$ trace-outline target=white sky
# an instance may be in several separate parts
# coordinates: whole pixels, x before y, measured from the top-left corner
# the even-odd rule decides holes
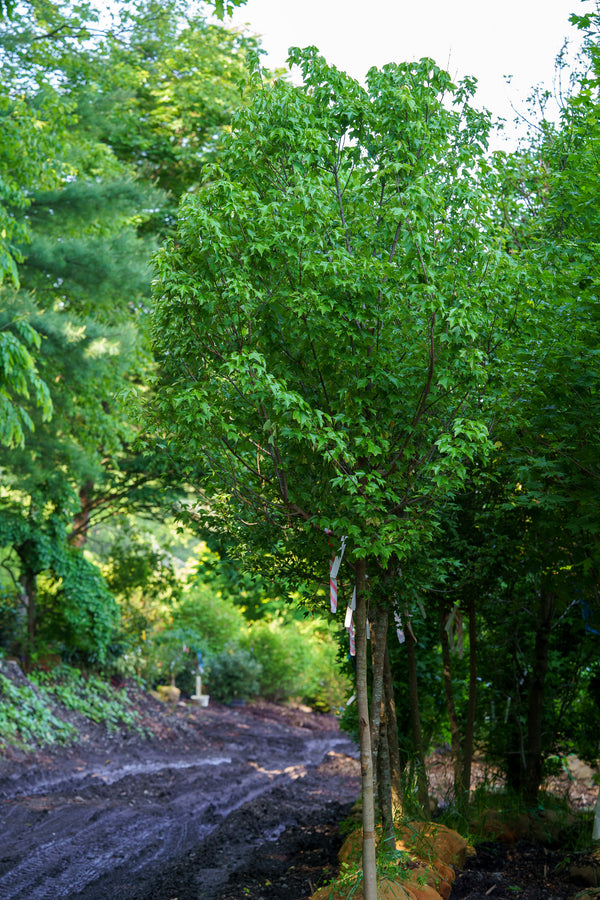
[[[316,45],[326,60],[361,80],[370,67],[430,56],[456,79],[469,74],[478,78],[479,86],[476,103],[507,119],[506,134],[514,134],[512,105],[525,113],[525,101],[533,86],[543,82],[549,89],[553,88],[555,58],[567,36],[573,49],[579,45],[580,34],[569,22],[569,14],[589,12],[591,0],[427,0],[373,0],[369,3],[357,0],[248,0],[245,6],[235,11],[231,22],[238,27],[248,22],[250,32],[262,36],[263,47],[269,52],[264,63],[270,67],[284,66],[289,46]],[[512,76],[510,84],[506,84],[505,75]]]

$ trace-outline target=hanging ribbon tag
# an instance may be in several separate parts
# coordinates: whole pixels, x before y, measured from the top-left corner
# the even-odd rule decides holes
[[[345,625],[349,635],[349,644],[350,646],[349,651],[351,656],[356,656],[355,637],[355,633],[353,617],[353,613],[356,608],[356,595],[357,591],[355,586],[353,590],[352,597],[349,605],[346,610]],[[368,619],[366,623],[367,633],[368,637]]]
[[[330,607],[331,613],[335,613],[337,610],[337,578],[333,575],[333,571],[335,559],[333,556],[330,565]]]
[[[330,608],[332,613],[337,612],[337,577],[344,553],[346,544],[346,536],[342,536],[341,541],[341,546],[337,555],[333,555],[330,564]]]
[[[342,536],[341,541],[341,546],[338,551],[338,555],[334,556],[330,574],[331,577],[336,578],[338,574],[341,562],[343,558],[344,553],[346,544],[346,536]]]
[[[348,629],[349,637],[349,651],[351,656],[356,656],[355,638],[354,625],[352,619],[352,613],[351,618],[350,625]]]
[[[356,607],[356,585],[353,590],[352,598],[348,607],[347,606],[345,621],[345,627],[349,629],[352,618],[352,614]]]
[[[353,614],[352,608],[349,605],[346,611],[345,622],[344,624],[346,629],[350,628],[351,624],[352,624]]]
[[[399,643],[402,644],[405,642],[405,637],[402,620],[399,612],[394,610],[394,618],[396,626],[397,635]]]

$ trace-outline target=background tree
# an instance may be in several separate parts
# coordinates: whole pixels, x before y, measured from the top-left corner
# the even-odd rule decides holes
[[[559,125],[542,122],[519,166],[527,172],[527,213],[518,217],[520,227],[511,229],[512,244],[522,259],[530,313],[519,347],[515,348],[514,401],[520,408],[510,427],[499,431],[509,494],[504,506],[504,517],[516,521],[512,576],[507,578],[520,622],[513,624],[512,638],[519,642],[519,652],[511,654],[520,673],[510,692],[515,708],[510,715],[526,717],[525,745],[508,770],[530,803],[535,801],[542,777],[543,761],[568,739],[560,721],[576,697],[567,685],[558,687],[566,669],[584,673],[590,664],[590,634],[584,623],[597,619],[598,499],[597,359],[598,279],[597,261],[598,215],[592,197],[597,176],[597,145],[598,15],[573,18],[588,34],[580,70],[574,74],[571,93],[564,103]],[[577,642],[565,639],[566,630],[580,638]],[[503,534],[503,525],[496,521],[496,534]]]
[[[42,419],[46,420],[51,416],[52,404],[47,385],[39,375],[35,355],[41,344],[41,338],[29,322],[18,316],[11,321],[6,321],[0,332],[0,446],[11,447],[23,445],[26,431],[33,429],[33,420],[20,401],[33,399],[34,404],[42,410]]]
[[[151,282],[150,258],[156,247],[156,234],[168,227],[177,192],[188,188],[187,178],[200,178],[202,158],[229,117],[247,47],[242,40],[207,22],[184,3],[118,5],[113,23],[100,18],[100,10],[71,4],[35,3],[15,7],[14,14],[0,26],[0,57],[4,79],[7,132],[0,159],[6,191],[3,196],[4,269],[9,281],[3,290],[0,397],[4,410],[2,442],[12,449],[0,455],[2,474],[3,560],[18,587],[11,596],[29,610],[27,646],[43,631],[57,590],[39,594],[38,583],[55,557],[20,553],[26,523],[28,539],[50,542],[59,556],[79,559],[93,523],[110,515],[131,516],[135,510],[163,518],[170,513],[167,483],[174,480],[174,465],[152,449],[132,449],[138,428],[131,400],[149,379],[151,360],[145,334]],[[155,162],[170,146],[187,147],[188,170],[171,154],[170,195],[158,188]],[[96,104],[100,107],[109,95],[111,107],[123,118],[105,116],[107,127],[102,135],[91,124],[89,109]],[[140,115],[146,119],[147,130],[131,153],[120,138]],[[187,106],[157,128],[157,119],[174,106],[180,80]],[[195,54],[174,64],[179,39],[195,45]],[[54,616],[54,636],[68,632]],[[104,591],[108,619],[115,604]],[[81,593],[82,617],[87,597]]]

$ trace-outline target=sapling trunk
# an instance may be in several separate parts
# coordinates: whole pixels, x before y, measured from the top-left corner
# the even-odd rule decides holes
[[[384,840],[393,850],[394,844],[393,811],[390,768],[390,759],[387,735],[387,723],[385,699],[384,674],[385,658],[387,643],[387,632],[389,613],[387,608],[380,608],[375,611],[373,626],[371,630],[372,660],[372,673],[371,734],[373,750],[373,764],[376,775],[376,787],[382,821]]]
[[[365,560],[359,560],[356,565],[356,673],[356,685],[359,728],[362,796],[363,856],[363,878],[364,900],[377,900],[375,829],[373,771],[369,709],[367,686],[366,608],[365,588],[366,584],[365,574],[366,570]]]
[[[415,646],[416,640],[411,628],[407,609],[405,615],[406,626],[405,631],[405,643],[407,655],[408,669],[409,703],[415,758],[417,762],[417,784],[418,800],[423,812],[424,817],[429,818],[430,814],[429,805],[429,798],[423,746],[419,703],[417,671]]]
[[[468,803],[470,793],[472,764],[474,744],[474,730],[477,694],[477,640],[474,596],[470,596],[468,603],[469,656],[469,691],[468,696],[467,719],[464,736],[461,779],[462,783],[462,792],[464,801]]]
[[[394,815],[392,797],[390,757],[388,737],[388,725],[384,703],[380,726],[380,744],[377,759],[377,783],[379,804],[382,822],[383,842],[386,849],[391,851],[395,849]]]
[[[394,816],[400,816],[403,811],[402,782],[402,767],[400,756],[398,738],[398,729],[396,713],[393,682],[389,657],[389,646],[386,640],[384,660],[384,684],[387,730],[387,742],[390,758],[391,790]]]
[[[531,676],[528,703],[526,762],[524,777],[523,797],[527,802],[532,804],[536,802],[542,775],[542,735],[544,690],[548,663],[549,644],[554,612],[554,595],[549,591],[542,589],[540,601],[540,608],[536,634],[534,660]]]
[[[463,793],[462,766],[462,752],[460,728],[454,697],[450,652],[450,646],[447,628],[448,610],[444,603],[440,601],[439,610],[439,626],[442,656],[443,678],[451,738],[451,749],[454,778],[454,796],[457,802]]]
[[[371,718],[371,741],[374,773],[377,781],[379,772],[377,761],[382,739],[381,727],[382,705],[384,694],[384,680],[383,676],[385,655],[388,617],[388,612],[386,608],[375,609],[373,625],[371,629],[372,679]]]
[[[596,842],[600,842],[600,790],[599,790],[596,802],[595,810],[595,814],[593,826],[592,837],[592,841]],[[598,773],[600,777],[600,767]]]

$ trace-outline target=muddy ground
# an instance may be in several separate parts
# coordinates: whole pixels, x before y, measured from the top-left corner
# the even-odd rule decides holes
[[[339,731],[334,717],[260,702],[238,710],[212,704],[207,710],[189,704],[166,715],[164,705],[146,697],[146,724],[155,733],[147,739],[126,731],[110,736],[100,727],[88,729],[81,744],[50,753],[16,754],[0,759],[0,899],[5,900],[57,900],[64,897],[85,900],[217,900],[246,897],[305,898],[333,867],[340,840],[337,827],[359,794],[359,769],[356,746]]]
[[[124,731],[109,735],[102,726],[84,726],[80,744],[53,752],[7,753],[0,758],[0,900],[201,900],[306,900],[316,888],[335,873],[337,851],[342,841],[338,828],[360,792],[357,748],[340,732],[333,716],[261,702],[237,710],[214,704],[204,710],[190,704],[171,709],[143,694],[138,697],[150,738]],[[517,896],[524,900],[570,900],[582,886],[570,880],[564,852],[524,841],[514,845],[484,844],[457,879],[450,900],[503,900]],[[443,755],[431,771],[440,786],[444,777]]]

